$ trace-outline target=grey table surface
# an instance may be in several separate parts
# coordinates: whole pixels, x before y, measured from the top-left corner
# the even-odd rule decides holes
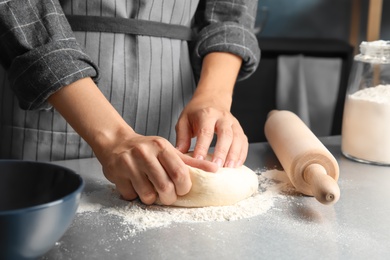
[[[147,230],[121,241],[112,239],[121,229],[107,222],[113,220],[97,213],[92,222],[86,222],[76,216],[72,226],[56,245],[41,259],[390,259],[390,167],[369,165],[352,161],[342,156],[340,149],[340,136],[320,138],[338,161],[340,168],[339,184],[341,191],[341,199],[333,206],[322,205],[313,198],[304,196],[293,196],[287,200],[277,201],[276,205],[264,214],[247,219],[205,223],[179,223],[165,227]],[[83,177],[86,183],[86,190],[94,190],[104,179],[100,165],[96,159],[75,160],[58,162],[56,163],[73,169]],[[252,169],[281,167],[268,143],[256,143],[250,145],[248,158],[245,164]]]

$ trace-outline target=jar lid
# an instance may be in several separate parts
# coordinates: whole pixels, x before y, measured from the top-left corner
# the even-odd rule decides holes
[[[355,60],[364,61],[362,62],[378,63],[382,64],[386,63],[390,63],[390,41],[379,40],[377,41],[373,41],[369,42],[363,41],[360,45],[360,54],[359,54],[355,56]]]

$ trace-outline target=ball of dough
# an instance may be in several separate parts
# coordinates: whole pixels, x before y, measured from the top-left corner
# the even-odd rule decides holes
[[[236,168],[221,168],[215,173],[203,171],[203,170],[189,166],[190,174],[192,182],[192,188],[185,196],[178,196],[177,200],[170,206],[185,207],[199,207],[232,205],[240,201],[249,197],[258,191],[258,181],[257,174],[247,167],[243,165],[243,166]],[[162,205],[158,199],[156,204]]]

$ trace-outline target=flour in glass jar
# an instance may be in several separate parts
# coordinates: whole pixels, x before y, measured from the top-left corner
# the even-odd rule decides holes
[[[390,165],[390,85],[378,85],[378,86],[360,90],[352,94],[347,97],[344,110],[342,132],[342,150],[345,155],[363,161]]]
[[[284,171],[275,170],[266,171],[256,170],[259,182],[258,192],[251,197],[231,206],[210,207],[198,208],[184,208],[152,205],[148,206],[136,201],[131,202],[120,199],[119,195],[112,185],[104,185],[99,189],[89,193],[83,193],[78,210],[78,215],[87,214],[93,214],[114,215],[116,219],[120,219],[121,224],[127,231],[127,236],[131,236],[143,231],[154,228],[166,227],[173,223],[194,222],[225,221],[233,221],[241,219],[249,218],[263,214],[273,207],[276,200],[282,198],[286,198],[286,194],[292,194],[296,192]]]

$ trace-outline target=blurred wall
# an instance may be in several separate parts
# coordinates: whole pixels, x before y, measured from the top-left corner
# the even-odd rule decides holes
[[[293,37],[316,38],[334,38],[349,41],[349,33],[350,25],[352,0],[259,0],[257,16],[257,22],[258,26],[264,16],[263,8],[268,9],[268,18],[264,28],[259,35],[262,37]],[[390,11],[390,1],[383,0],[383,9],[381,33],[381,39],[390,40],[390,16],[384,15]],[[368,6],[369,0],[361,0],[361,4],[360,41],[365,40]]]

